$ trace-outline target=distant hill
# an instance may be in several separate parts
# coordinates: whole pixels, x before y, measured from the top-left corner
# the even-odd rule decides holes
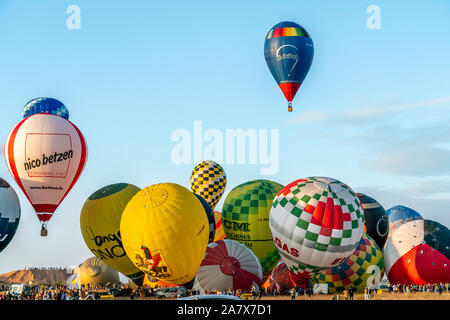
[[[72,274],[72,269],[56,268],[30,268],[26,269],[14,271],[0,275],[0,282],[9,284],[16,283],[28,283],[32,282],[32,284],[47,284],[66,283],[66,281]]]

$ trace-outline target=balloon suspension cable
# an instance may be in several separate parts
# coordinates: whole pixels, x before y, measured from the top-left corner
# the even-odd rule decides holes
[[[44,237],[48,235],[47,225],[48,221],[44,221],[40,223],[42,224],[41,232],[41,236]]]
[[[292,105],[292,101],[288,101],[288,112],[292,112],[293,110]]]

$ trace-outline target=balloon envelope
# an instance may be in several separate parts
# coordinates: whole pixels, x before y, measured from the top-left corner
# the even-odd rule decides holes
[[[423,220],[423,217],[416,211],[410,208],[401,205],[397,205],[387,210],[388,221],[389,227],[388,240],[397,228],[398,228],[402,225],[411,221],[416,220]]]
[[[10,131],[5,144],[5,157],[7,165],[12,175],[32,205],[40,221],[44,225],[48,222],[59,205],[67,195],[81,175],[87,160],[87,147],[83,136],[79,129],[69,121],[61,117],[49,114],[36,114],[22,120]]]
[[[266,62],[271,73],[278,85],[282,91],[290,106],[292,101],[305,78],[311,66],[314,53],[314,48],[312,40],[307,31],[301,26],[293,22],[286,21],[277,24],[267,34],[264,46],[264,53]]]
[[[373,287],[381,282],[384,274],[384,262],[381,250],[373,239],[364,232],[362,237],[355,251],[341,264],[337,266],[319,273],[313,279],[313,283],[319,283],[328,284],[329,293],[333,294],[339,292],[352,288],[358,292],[364,292],[365,287]]]
[[[208,243],[214,242],[215,235],[216,229],[216,225],[214,213],[209,204],[200,196],[196,194],[194,194],[200,201],[201,202],[206,214],[208,220],[209,226],[209,241]]]
[[[116,284],[120,283],[119,276],[118,272],[107,265],[96,257],[91,257],[85,261],[77,268],[74,271],[77,275],[73,282],[79,284],[79,286],[97,285]]]
[[[11,241],[14,236],[19,224],[21,212],[20,202],[18,197],[14,189],[10,186],[8,182],[0,178],[0,252],[4,250],[8,245]]]
[[[97,257],[109,266],[128,277],[137,285],[141,285],[144,279],[145,274],[136,267],[128,257],[123,247],[120,232],[120,223],[123,211],[130,200],[140,189],[133,185],[125,183],[119,183],[106,186],[93,193],[85,202],[82,208],[80,216],[80,227],[83,238],[87,246],[91,251]]]
[[[163,280],[159,280],[155,278],[149,277],[151,276],[146,275],[143,282],[142,286],[144,287],[157,288],[163,288],[178,287],[179,285],[169,282]]]
[[[343,262],[356,248],[361,238],[363,231],[363,210],[355,193],[345,184],[335,179],[323,177],[312,177],[294,181],[282,189],[274,200],[270,214],[269,223],[273,238],[283,259],[291,272],[296,284],[301,286],[305,285],[306,281],[319,272],[336,266]]]
[[[389,231],[389,227],[387,214],[384,208],[374,199],[368,196],[361,193],[356,193],[361,203],[362,207],[364,211],[364,230],[377,244],[379,248],[383,248],[388,236]]]
[[[23,118],[29,117],[29,116],[40,113],[44,113],[56,115],[64,118],[68,120],[69,118],[69,112],[67,108],[63,103],[56,99],[48,97],[42,97],[31,100],[25,106],[23,110]]]
[[[419,284],[450,283],[450,232],[448,228],[434,221],[419,219],[413,219],[402,224],[393,231],[386,244],[383,252],[387,277],[392,284]]]
[[[263,286],[266,290],[270,289],[272,292],[276,289],[280,294],[287,294],[292,287],[295,287],[295,284],[291,280],[289,274],[289,270],[283,260],[280,260],[273,270],[271,274],[264,284]]]
[[[223,240],[227,237],[226,236],[224,229],[223,230],[222,216],[221,212],[215,211],[214,210],[214,215],[216,228],[214,240],[213,242],[215,242],[219,240]]]
[[[226,185],[227,180],[226,175],[224,170],[219,164],[215,162],[210,160],[206,160],[197,165],[194,169],[191,174],[190,180],[191,188],[192,192],[201,196],[206,200],[213,210],[217,204],[224,192]]]
[[[122,215],[120,229],[123,245],[131,261],[142,271],[146,273],[151,277],[189,287],[192,283],[205,252],[209,237],[208,222],[204,209],[201,203],[191,191],[179,185],[171,183],[162,183],[147,187],[138,192],[128,203]]]
[[[222,291],[230,288],[234,290],[240,289],[247,292],[251,290],[253,286],[259,287],[261,285],[262,273],[261,266],[257,258],[250,249],[234,240],[225,239],[209,244],[202,262],[196,276],[193,289],[206,292],[214,290],[218,290]]]
[[[277,194],[283,187],[282,185],[272,181],[266,180],[254,180],[242,184],[234,188],[226,197],[222,210],[222,220],[223,226],[227,239],[235,240],[245,245],[252,250],[259,260],[263,270],[263,274],[269,274],[280,259],[280,256],[272,238],[268,222],[271,207],[273,200]]]

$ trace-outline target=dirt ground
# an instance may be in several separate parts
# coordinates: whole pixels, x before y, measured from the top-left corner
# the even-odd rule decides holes
[[[436,293],[384,293],[382,294],[377,294],[371,295],[371,300],[450,300],[450,293],[444,293],[440,295]],[[334,295],[314,295],[310,297],[301,296],[297,296],[295,300],[333,300]],[[272,297],[262,297],[263,300],[289,300],[292,298],[289,296]],[[364,300],[364,293],[354,293],[354,300]],[[344,300],[343,294],[339,299]]]

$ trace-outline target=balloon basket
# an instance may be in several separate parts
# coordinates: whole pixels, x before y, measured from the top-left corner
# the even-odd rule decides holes
[[[292,112],[293,111],[292,102],[290,101],[288,101],[288,112]]]
[[[41,231],[41,236],[44,237],[46,237],[48,235],[48,231],[43,225]]]
[[[288,108],[288,112],[292,112],[293,110],[292,106],[289,106]]]

